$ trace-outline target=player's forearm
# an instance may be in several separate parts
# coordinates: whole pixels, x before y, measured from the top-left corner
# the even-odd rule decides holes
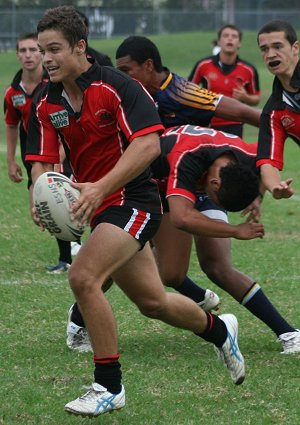
[[[261,110],[257,108],[253,108],[235,99],[228,97],[224,95],[218,104],[215,115],[223,119],[230,120],[239,121],[258,127],[259,125]]]
[[[211,219],[200,213],[197,210],[191,211],[183,216],[174,215],[170,209],[170,216],[171,220],[175,227],[179,228],[179,229],[194,235],[201,235],[218,238],[223,238],[236,237],[236,233],[237,231],[236,226],[231,225],[223,221]]]
[[[16,147],[17,147],[18,139],[18,127],[12,126],[7,126],[6,129],[6,133],[7,153],[7,162],[9,163],[15,161]]]
[[[246,94],[245,99],[242,101],[249,106],[257,106],[259,104],[260,100],[260,96],[258,95],[252,95]]]
[[[281,176],[279,170],[271,165],[272,164],[263,164],[260,168],[261,181],[265,189],[272,193],[275,186],[279,184],[281,180]]]
[[[160,153],[160,148],[159,137],[155,132],[148,135],[134,139],[111,171],[98,182],[102,192],[105,192],[105,196],[107,196],[131,181],[143,172],[157,157]]]
[[[54,167],[54,165],[53,164],[38,162],[34,162],[32,165],[31,175],[33,184],[34,185],[38,177],[45,172],[49,171],[53,171]]]

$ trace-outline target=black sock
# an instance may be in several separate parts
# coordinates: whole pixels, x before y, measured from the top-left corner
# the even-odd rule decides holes
[[[71,316],[71,321],[76,324],[76,325],[81,327],[85,327],[85,325],[84,320],[78,307],[78,305],[76,302],[73,306]]]
[[[72,263],[71,248],[71,242],[58,239],[57,238],[57,242],[59,249],[59,261],[61,261],[70,264]]]
[[[110,392],[113,394],[118,394],[121,390],[121,380],[122,374],[121,369],[121,365],[119,362],[119,354],[113,356],[104,358],[99,358],[101,357],[94,356],[95,369],[94,374],[95,382],[101,385],[106,388]]]
[[[251,288],[247,292],[242,299],[241,304],[249,310],[253,314],[259,319],[272,329],[274,333],[278,336],[284,333],[290,332],[294,332],[296,329],[289,325],[286,320],[282,317],[264,293],[258,284],[254,282]]]
[[[202,333],[196,334],[205,340],[209,342],[211,342],[218,347],[223,347],[221,346],[225,343],[227,336],[227,328],[224,322],[217,316],[213,314],[206,312],[205,312],[207,316],[208,322],[206,330]]]
[[[198,303],[204,300],[206,289],[204,289],[199,286],[195,283],[187,276],[186,276],[182,283],[178,287],[174,288],[180,293],[188,297]]]

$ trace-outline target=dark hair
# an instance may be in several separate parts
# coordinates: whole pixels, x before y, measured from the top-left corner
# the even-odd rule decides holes
[[[116,52],[116,59],[127,56],[130,56],[132,60],[136,61],[140,65],[144,63],[148,58],[153,60],[154,67],[157,72],[162,72],[163,68],[160,54],[155,44],[149,39],[145,37],[141,36],[129,36],[121,43]]]
[[[87,42],[88,31],[86,26],[82,18],[74,7],[70,6],[55,7],[57,8],[48,9],[45,13],[43,17],[39,22],[37,26],[37,32],[39,33],[48,30],[52,30],[61,31],[64,37],[69,43],[72,48],[77,44],[77,42],[83,39]]]
[[[89,28],[89,21],[87,16],[82,12],[77,9],[76,10],[78,14],[79,14],[83,21],[86,27]]]
[[[221,168],[220,171],[221,186],[217,192],[217,196],[220,203],[226,210],[233,212],[240,211],[244,209],[253,202],[255,198],[259,195],[259,177],[250,167],[235,163],[230,163],[230,164]]]
[[[239,36],[239,40],[242,40],[242,31],[235,25],[231,24],[227,24],[223,26],[219,29],[219,30],[217,34],[218,36],[218,40],[220,39],[223,31],[224,30],[228,28],[234,30],[238,32]]]
[[[35,40],[37,41],[38,37],[37,33],[35,32],[30,32],[26,33],[23,33],[19,35],[16,41],[16,50],[18,51],[19,46],[19,42],[21,41],[28,40],[28,39]]]
[[[273,20],[263,26],[259,31],[257,37],[257,43],[260,35],[264,33],[279,32],[284,32],[286,38],[290,44],[291,46],[298,40],[297,35],[297,34],[294,28],[289,22],[282,20]]]

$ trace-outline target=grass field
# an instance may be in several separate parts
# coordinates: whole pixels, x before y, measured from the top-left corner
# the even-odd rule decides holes
[[[216,425],[300,425],[300,390],[299,355],[280,355],[280,346],[272,332],[226,294],[208,281],[199,268],[194,255],[190,267],[190,275],[203,286],[215,290],[222,298],[222,312],[233,312],[238,316],[240,324],[240,346],[246,358],[247,378],[241,387],[234,386],[222,364],[218,364],[211,345],[188,333],[142,317],[117,287],[113,286],[108,295],[119,324],[120,348],[127,402],[126,408],[118,414],[108,415],[95,419],[94,423],[121,425]],[[93,368],[91,355],[70,353],[65,346],[65,331],[67,311],[73,300],[66,276],[50,276],[45,273],[45,266],[56,261],[57,254],[56,243],[49,235],[41,232],[31,223],[25,182],[18,185],[9,181],[6,172],[4,126],[1,120],[0,129],[0,215],[1,219],[0,246],[0,383],[0,425],[61,425],[86,424],[88,420],[69,416],[63,411],[64,404],[80,394],[83,386],[91,383]],[[299,307],[300,289],[299,247],[300,229],[298,213],[300,197],[296,194],[293,199],[277,202],[268,196],[264,199],[262,220],[266,229],[265,239],[246,242],[233,240],[232,256],[236,267],[255,278],[284,316],[295,326],[300,327]],[[153,37],[161,51],[165,64],[180,74],[187,76],[197,58],[210,54],[210,43],[215,34],[192,34]],[[261,78],[263,98],[268,96],[272,79],[263,69],[256,44],[255,34],[245,33],[241,55],[257,65]],[[293,176],[295,189],[300,189],[299,150],[292,142],[287,141],[285,177]],[[0,93],[2,97],[18,65],[12,52],[0,55],[1,67]],[[91,44],[114,57],[114,52],[121,40],[95,41]],[[257,137],[257,130],[249,127],[246,133],[247,140],[252,141]],[[239,214],[231,214],[231,222],[241,222]]]

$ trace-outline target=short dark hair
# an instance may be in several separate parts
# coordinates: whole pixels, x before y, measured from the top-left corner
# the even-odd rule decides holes
[[[257,37],[257,43],[259,40],[259,35],[264,34],[262,33],[280,32],[284,32],[286,38],[290,44],[292,46],[298,39],[297,34],[294,28],[289,22],[282,20],[273,20],[264,25],[259,31]]]
[[[230,24],[225,24],[227,25],[223,25],[219,30],[217,34],[218,36],[218,40],[220,39],[223,31],[224,30],[227,28],[237,31],[239,35],[239,40],[242,40],[242,31],[236,25]]]
[[[38,36],[36,32],[29,32],[27,33],[23,33],[19,35],[16,41],[16,48],[17,52],[19,48],[19,43],[20,41],[29,40],[36,40],[37,42]]]
[[[89,28],[89,20],[86,14],[81,11],[77,9],[76,10],[79,15],[80,15],[83,20],[83,21],[87,28]]]
[[[42,32],[46,30],[54,30],[61,31],[66,40],[67,40],[72,48],[77,44],[77,42],[83,39],[87,42],[88,30],[82,18],[74,7],[70,6],[62,6],[58,7],[46,10],[46,11],[43,17],[39,22],[37,26],[37,31],[38,33]]]
[[[162,72],[163,68],[160,54],[157,47],[151,40],[146,37],[142,36],[129,36],[121,43],[116,52],[116,59],[127,56],[130,56],[132,60],[136,61],[140,65],[144,63],[148,58],[153,60],[154,67],[157,72]]]
[[[220,169],[221,186],[217,192],[217,196],[220,204],[222,206],[227,210],[233,212],[241,211],[251,204],[259,194],[259,177],[250,167],[236,163],[231,163]]]

